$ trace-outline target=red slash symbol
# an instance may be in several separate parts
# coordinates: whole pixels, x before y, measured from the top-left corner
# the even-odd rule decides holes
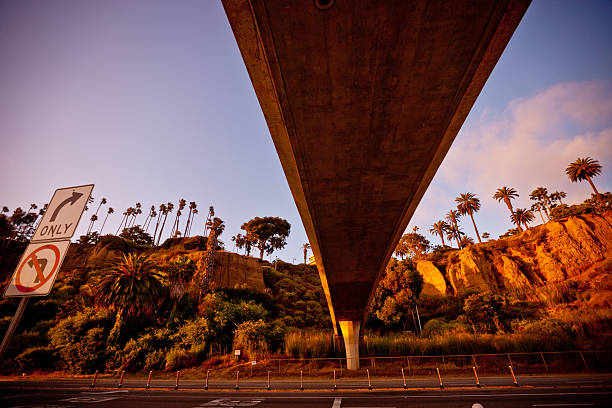
[[[31,292],[37,289],[43,285],[53,276],[55,271],[59,264],[60,256],[60,251],[55,245],[47,244],[36,249],[22,262],[17,271],[15,281],[15,285],[18,290],[25,293]],[[35,269],[37,276],[33,283],[37,284],[33,286],[26,286],[21,283],[21,273],[23,268],[26,264]],[[43,272],[48,260],[43,258],[39,259],[36,254],[45,249],[53,251],[55,260],[54,264],[46,278]]]

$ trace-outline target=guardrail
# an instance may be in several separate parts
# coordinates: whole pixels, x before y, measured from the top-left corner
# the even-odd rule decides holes
[[[363,388],[374,389],[374,376],[378,383],[392,384],[399,389],[407,389],[407,382],[413,384],[430,380],[441,389],[447,388],[442,378],[463,378],[462,382],[478,388],[482,387],[479,376],[498,377],[505,383],[519,387],[518,376],[593,373],[612,373],[611,366],[612,351],[567,351],[563,352],[545,352],[424,356],[378,357],[361,358],[361,369],[347,371],[343,358],[314,358],[308,359],[274,358],[257,362],[239,363],[229,360],[213,369],[203,369],[201,373],[196,371],[197,388],[208,390],[210,378],[214,380],[217,388],[240,390],[241,378],[246,381],[252,380],[260,383],[259,388],[270,390],[277,386],[293,382],[297,390],[304,390],[306,385],[338,390],[338,380],[358,385],[361,381]],[[150,371],[129,380],[131,387],[148,389],[154,386],[151,382],[168,383],[175,374],[174,389],[178,391],[182,372]],[[92,374],[90,387],[95,388],[101,381],[98,377],[104,377],[104,387],[126,387],[125,371],[104,374],[97,371]],[[195,373],[191,370],[191,381]]]

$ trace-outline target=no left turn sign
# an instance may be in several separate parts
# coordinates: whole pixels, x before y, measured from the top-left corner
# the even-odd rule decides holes
[[[26,249],[20,260],[4,295],[6,297],[45,296],[49,294],[52,288],[56,277],[70,244],[70,240],[47,243],[31,243]]]

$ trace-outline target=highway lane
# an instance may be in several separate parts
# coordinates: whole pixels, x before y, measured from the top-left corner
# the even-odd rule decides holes
[[[86,381],[72,380],[27,381],[19,380],[0,382],[0,406],[8,408],[65,408],[90,407],[113,408],[117,407],[162,408],[244,407],[249,406],[261,408],[274,407],[308,408],[312,407],[341,408],[440,407],[490,408],[495,407],[608,407],[612,398],[612,385],[608,376],[581,377],[582,385],[571,385],[563,380],[576,380],[575,376],[556,378],[563,386],[539,386],[467,388],[448,388],[441,390],[433,387],[418,389],[398,390],[376,390],[302,391],[261,391],[248,390],[232,391],[204,390],[195,388],[174,390],[170,384],[162,384],[165,388],[156,387],[149,390],[142,389],[89,388]],[[186,386],[198,384],[187,382]]]

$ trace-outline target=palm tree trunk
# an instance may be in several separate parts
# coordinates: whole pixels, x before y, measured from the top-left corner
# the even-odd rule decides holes
[[[544,211],[547,216],[547,217],[550,221],[551,219],[548,207],[547,207],[546,203],[543,203],[543,205]]]
[[[442,231],[438,231],[442,242],[442,248],[445,248],[445,243],[443,238],[443,234]]]
[[[459,231],[458,226],[455,220],[453,220],[453,223],[455,228],[454,233],[455,231],[455,237],[458,245],[458,249],[461,249],[461,246],[459,238]]]
[[[470,217],[471,219],[476,233],[479,243],[482,243],[479,233],[476,226],[475,222],[473,218],[473,216],[471,212],[469,212]]]
[[[538,205],[538,210],[543,224],[544,222],[545,224],[545,221],[542,214],[541,208]]]
[[[145,223],[144,221],[142,228],[143,226],[143,230],[144,228],[146,232],[146,228],[148,220],[149,221],[151,214],[151,212],[149,212],[149,215],[148,213],[146,220],[145,218]]]
[[[126,214],[119,225],[118,229],[115,235],[118,235],[122,225],[123,225],[125,219],[126,221],[127,217],[127,214]]]
[[[161,211],[160,212],[158,215],[158,217],[156,223],[155,231],[153,237],[153,242],[155,242],[155,237],[156,239],[158,229],[161,219],[162,215],[163,215]]]
[[[190,208],[188,216],[187,223],[185,229],[184,236],[187,236],[189,228],[191,218],[192,210],[191,208]]]
[[[587,180],[590,184],[594,191],[602,207],[606,206],[605,205],[603,200],[600,194],[596,188],[590,177],[587,174],[586,176]]]
[[[159,242],[161,238],[165,224],[167,218],[167,214],[166,212],[164,219],[164,220],[160,229],[160,233],[158,238],[156,246],[157,245],[159,245]]]
[[[101,228],[100,227],[99,235],[101,236],[102,231],[104,227],[109,214],[107,213],[106,217],[105,218]]]

